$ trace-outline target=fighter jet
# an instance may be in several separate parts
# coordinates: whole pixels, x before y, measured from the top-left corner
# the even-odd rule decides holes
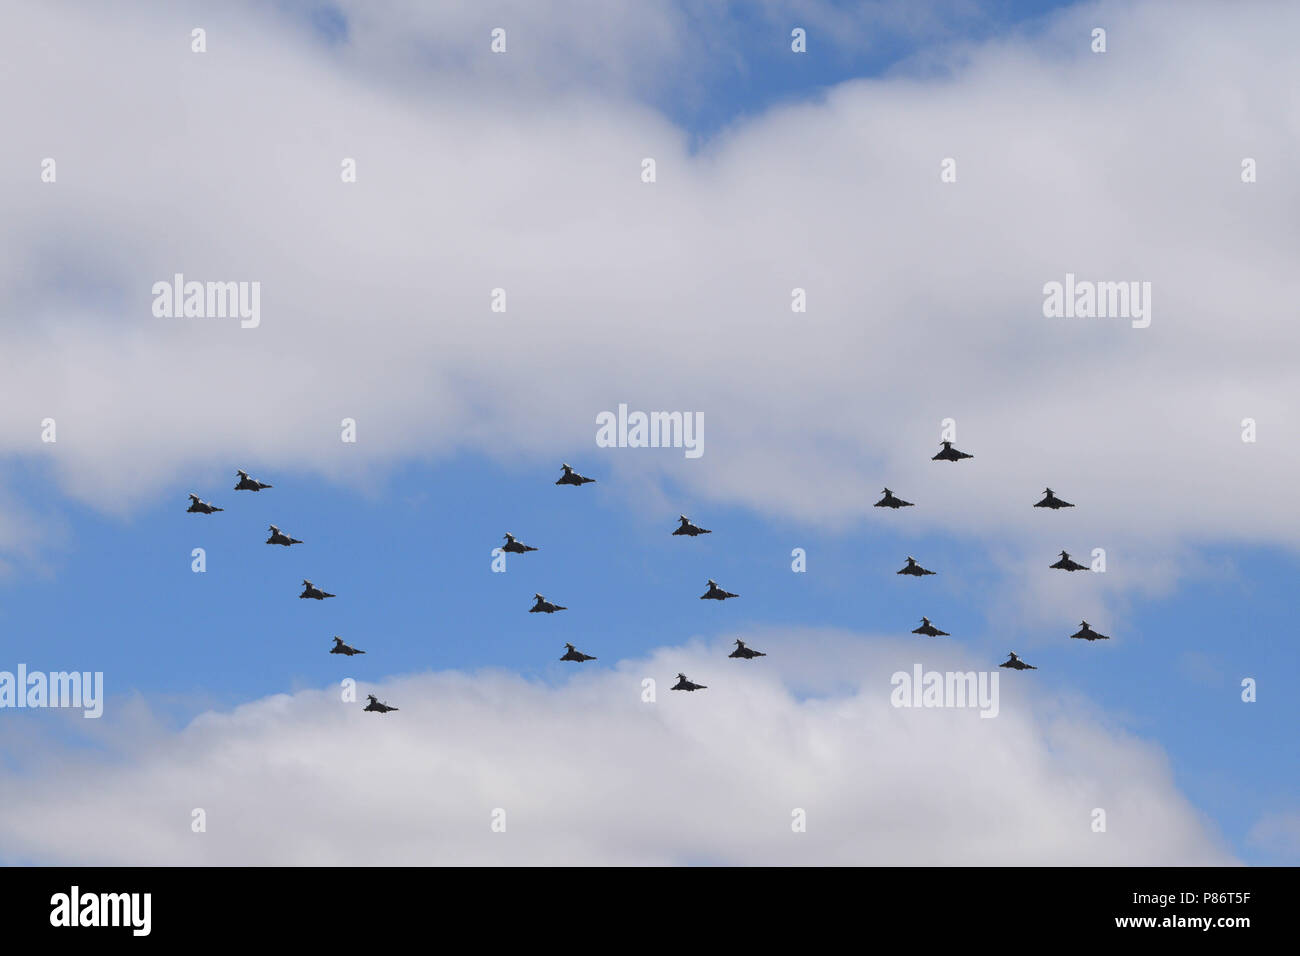
[[[579,486],[586,483],[590,483],[596,480],[583,476],[575,472],[566,462],[562,464],[563,473],[560,479],[555,482],[556,485],[570,485]]]
[[[671,533],[675,536],[697,536],[703,534],[711,534],[710,530],[699,527],[691,523],[686,515],[679,515],[680,526]]]
[[[1087,566],[1077,563],[1071,559],[1068,552],[1062,550],[1060,560],[1048,567],[1070,571],[1088,570]]]
[[[385,703],[380,703],[374,695],[367,695],[369,702],[363,711],[385,713],[392,711],[397,711],[400,709],[390,706]]]
[[[217,507],[203,501],[196,495],[192,493],[188,496],[190,499],[190,504],[187,509],[187,513],[197,513],[210,514],[216,512],[223,511],[223,508]]]
[[[723,601],[729,598],[735,598],[739,595],[724,590],[718,587],[715,581],[708,579],[708,589],[705,594],[700,597],[700,599],[709,599]]]
[[[1083,639],[1088,641],[1103,640],[1107,640],[1110,638],[1092,630],[1086,621],[1081,621],[1081,630],[1069,636],[1073,639]]]
[[[1037,669],[1036,666],[1029,665],[1021,660],[1014,652],[1009,652],[1009,660],[999,665],[999,667],[1021,670],[1028,669]]]
[[[339,637],[333,636],[334,646],[330,648],[329,653],[334,654],[340,654],[350,656],[367,653],[364,651],[353,647],[347,644]]]
[[[303,582],[304,588],[303,593],[298,596],[302,599],[310,598],[320,600],[337,596],[317,588],[308,580],[304,579]]]
[[[932,575],[936,573],[926,569],[917,564],[911,556],[906,558],[907,563],[905,567],[895,573],[916,576]]]
[[[239,480],[234,490],[243,490],[258,491],[273,487],[272,485],[250,478],[247,472],[241,470],[237,470]]]
[[[964,459],[972,458],[973,455],[962,452],[952,447],[951,441],[942,441],[942,448],[936,455],[932,457],[932,460],[950,461],[955,462]]]
[[[941,636],[950,636],[948,632],[944,632],[933,626],[928,618],[923,616],[921,620],[921,626],[911,632],[917,634],[934,637]]]
[[[573,644],[565,642],[566,652],[559,660],[564,661],[583,662],[591,660],[596,660],[597,658],[586,654],[576,650]]]
[[[670,690],[695,691],[701,689],[706,689],[708,685],[701,685],[688,680],[684,674],[680,673],[677,676],[679,681]]]
[[[914,506],[912,502],[905,501],[895,496],[890,489],[886,488],[883,491],[883,496],[881,500],[875,503],[874,507],[886,507],[896,509],[907,507]]]
[[[728,655],[730,658],[751,659],[767,655],[763,652],[757,651],[746,646],[744,642],[740,640],[735,640],[736,649]]]
[[[1049,508],[1055,510],[1063,508],[1072,508],[1074,505],[1055,496],[1050,487],[1045,489],[1044,493],[1045,497],[1034,505],[1035,508]]]
[[[506,543],[500,550],[510,553],[517,553],[521,554],[526,552],[539,550],[535,547],[528,546],[518,541],[511,533],[505,533]]]
[[[534,606],[530,608],[529,613],[552,613],[567,609],[566,607],[547,602],[541,594],[535,594],[536,602]]]
[[[274,525],[269,525],[270,536],[265,543],[277,545],[288,546],[299,543],[303,543],[301,540],[293,538],[281,532],[279,528]]]

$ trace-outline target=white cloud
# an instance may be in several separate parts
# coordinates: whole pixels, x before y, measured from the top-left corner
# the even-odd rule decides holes
[[[690,463],[674,452],[599,452],[612,478],[646,469],[710,498],[842,527],[864,517],[883,483],[921,505],[907,515],[915,528],[1003,541],[1023,563],[1060,549],[1109,548],[1113,587],[1167,588],[1190,546],[1204,540],[1294,545],[1300,512],[1276,509],[1300,460],[1283,429],[1300,393],[1291,365],[1300,337],[1293,319],[1296,181],[1285,173],[1300,127],[1288,38],[1300,27],[1300,9],[1149,3],[1068,11],[1043,32],[949,53],[950,79],[893,78],[840,85],[821,103],[783,108],[740,125],[692,156],[685,135],[592,65],[590,85],[576,82],[597,55],[638,75],[673,63],[683,25],[658,11],[548,27],[543,75],[570,26],[582,67],[557,86],[515,79],[504,97],[487,50],[472,65],[433,58],[427,84],[399,89],[375,79],[402,19],[381,30],[355,5],[352,39],[343,52],[318,49],[279,20],[234,7],[212,24],[208,54],[189,53],[187,19],[20,7],[0,43],[8,73],[24,90],[9,112],[0,196],[11,211],[0,245],[0,304],[14,320],[0,328],[0,451],[48,461],[67,492],[105,509],[127,511],[204,469],[225,475],[234,460],[343,475],[470,447],[504,458],[555,459],[557,449],[594,448],[594,415],[619,403],[706,413],[706,455]],[[262,281],[263,326],[152,318],[150,284],[179,270],[192,278]],[[1040,288],[1065,274],[1153,282],[1154,323],[1144,331],[1115,320],[1044,320]],[[976,460],[952,467],[929,462],[946,415]],[[1080,506],[1076,514],[1044,516],[1027,507],[1047,483]],[[1104,20],[1112,53],[1091,55],[1086,36]],[[1259,159],[1260,183],[1237,181],[1242,156]],[[58,418],[59,444],[40,445],[38,422]],[[359,445],[338,442],[343,416],[359,420]],[[57,186],[36,179],[43,156],[59,160]],[[789,312],[791,287],[808,288],[810,313]],[[637,181],[642,156],[658,159],[659,183]],[[958,183],[939,184],[939,160],[958,158]],[[509,314],[488,311],[489,291],[508,288]],[[360,182],[339,183],[342,157],[358,159]],[[1239,441],[1241,418],[1259,420],[1259,443]],[[508,54],[529,61],[527,28]],[[406,42],[432,29],[421,14]]]
[[[143,725],[138,703],[127,707],[122,728],[93,731],[106,760],[41,748],[39,768],[1,781],[0,853],[6,858],[82,864],[801,864],[1224,864],[1233,862],[1211,826],[1180,796],[1160,749],[1109,725],[1083,701],[1050,701],[1033,689],[1039,673],[1001,674],[1000,716],[983,720],[975,710],[896,710],[889,705],[890,675],[920,660],[928,670],[985,668],[952,648],[930,647],[819,631],[755,635],[750,642],[770,655],[753,664],[726,659],[727,641],[664,649],[612,669],[588,667],[547,685],[496,672],[410,674],[371,689],[401,710],[381,717],[340,701],[337,688],[270,697],[226,713],[206,712],[178,733]],[[693,695],[667,690],[679,669],[710,687]],[[658,680],[657,703],[640,702],[643,677]],[[206,810],[207,833],[190,832],[191,810]],[[790,830],[795,807],[807,811],[807,833]],[[491,813],[506,810],[506,833],[491,832]],[[1107,832],[1092,832],[1092,811],[1106,810]]]

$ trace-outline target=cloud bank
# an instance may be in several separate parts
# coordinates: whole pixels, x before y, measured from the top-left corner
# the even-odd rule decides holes
[[[1107,546],[1128,585],[1163,587],[1183,546],[1206,540],[1294,545],[1300,512],[1273,508],[1300,459],[1283,428],[1300,388],[1293,374],[1297,183],[1283,168],[1296,151],[1300,112],[1287,38],[1300,29],[1300,9],[1145,4],[1067,10],[1038,33],[934,53],[925,78],[906,73],[836,86],[819,101],[769,110],[691,153],[685,133],[616,84],[553,87],[508,73],[528,49],[528,30],[500,57],[476,34],[417,91],[393,87],[367,67],[385,48],[357,9],[352,31],[331,45],[283,18],[236,6],[209,24],[209,52],[191,53],[187,10],[19,7],[1,43],[9,75],[25,87],[10,113],[0,189],[10,213],[0,248],[0,370],[11,397],[0,410],[0,452],[45,465],[68,494],[119,514],[231,460],[343,477],[471,448],[504,462],[582,454],[609,473],[679,482],[703,497],[831,526],[877,519],[868,506],[885,482],[922,506],[909,516],[919,528],[1001,538],[1027,557],[1061,547],[1027,506],[1047,483],[1078,504],[1079,550]],[[595,448],[595,416],[620,404],[704,413],[709,437],[705,455]],[[1134,330],[1125,319],[1045,319],[1041,287],[1070,271],[1084,279],[1152,282],[1152,327]],[[150,288],[178,272],[196,280],[261,282],[263,321],[255,330],[228,319],[155,319]],[[947,467],[929,462],[947,416],[975,460]],[[1092,54],[1086,38],[1096,22],[1108,26],[1111,52]],[[602,42],[623,50],[643,33],[595,30]],[[1240,182],[1242,157],[1257,159],[1259,182]],[[357,444],[340,442],[342,418],[358,421]],[[58,421],[58,444],[39,441],[44,418]],[[642,158],[657,160],[657,183],[640,182]],[[791,313],[792,289],[806,289],[808,312]],[[57,183],[39,181],[45,157],[57,160]],[[1241,442],[1245,417],[1258,421],[1258,443]],[[940,182],[940,162],[956,159],[957,182]],[[345,158],[357,160],[357,183],[340,181]],[[507,312],[489,310],[495,288],[507,290]]]
[[[973,709],[896,709],[889,704],[891,674],[919,662],[933,670],[985,667],[950,648],[930,649],[836,632],[773,632],[750,640],[774,655],[753,664],[725,658],[729,640],[658,649],[642,659],[532,682],[499,672],[419,674],[363,688],[401,709],[386,716],[364,712],[331,687],[266,698],[224,713],[206,712],[177,733],[157,728],[131,734],[132,750],[103,759],[41,753],[40,768],[1,781],[0,855],[81,864],[325,865],[468,864],[901,864],[1192,865],[1233,863],[1214,830],[1178,793],[1160,749],[1103,722],[1083,701],[1050,702],[1033,691],[1033,674],[1002,674],[999,715],[985,720]],[[679,669],[709,688],[692,694],[667,690]],[[655,703],[641,701],[645,677],[658,683]],[[206,813],[206,833],[190,830],[195,807]],[[1096,808],[1106,811],[1106,832],[1092,830]],[[806,832],[791,829],[796,809],[806,814]],[[504,810],[505,832],[491,829],[497,810]]]

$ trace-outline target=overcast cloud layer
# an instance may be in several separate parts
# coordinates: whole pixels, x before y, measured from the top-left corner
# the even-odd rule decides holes
[[[611,670],[589,670],[551,686],[497,673],[412,675],[371,689],[400,710],[386,715],[366,713],[331,689],[276,696],[224,713],[209,713],[174,735],[133,714],[130,750],[101,763],[81,752],[43,751],[37,776],[1,782],[0,855],[55,863],[396,865],[401,864],[1011,864],[1214,865],[1234,862],[1213,828],[1176,790],[1161,750],[1108,725],[1084,703],[1049,701],[1032,692],[1033,675],[1001,671],[998,717],[982,719],[974,709],[901,709],[890,706],[891,676],[921,661],[927,670],[970,670],[987,666],[945,646],[918,655],[916,645],[828,632],[773,632],[752,641],[775,653],[758,665],[725,660],[726,641],[661,649]],[[725,682],[725,691],[670,692],[672,674],[682,668],[700,683]],[[641,701],[644,678],[656,679],[656,702]],[[195,808],[205,811],[206,833],[190,829]],[[796,808],[806,815],[806,833],[792,830]],[[1094,810],[1105,810],[1105,833],[1093,830]],[[505,810],[505,832],[491,829],[496,810]]]

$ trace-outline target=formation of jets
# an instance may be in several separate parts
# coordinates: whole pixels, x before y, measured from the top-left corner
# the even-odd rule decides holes
[[[564,462],[561,476],[554,484],[579,487],[596,480],[580,474]],[[931,460],[955,462],[975,457],[953,447],[952,442],[943,440],[941,449]],[[684,513],[672,535],[695,537],[713,532],[695,524]],[[234,490],[258,492],[273,486],[253,478],[241,468]],[[886,487],[874,507],[897,509],[915,506],[913,502],[903,500]],[[1051,488],[1045,488],[1043,498],[1032,507],[1056,510],[1075,506],[1055,495]],[[187,512],[210,515],[225,510],[190,493]],[[726,601],[740,595],[721,588],[712,578],[700,600]],[[540,550],[519,540],[507,531],[501,552],[521,554]],[[288,546],[304,543],[271,524],[266,544]],[[729,658],[750,660],[768,655],[745,645],[745,641],[737,639]],[[568,608],[549,601],[538,592],[529,613],[551,614]],[[561,661],[582,663],[598,659],[577,649],[574,644],[566,642]],[[319,588],[304,579],[300,599],[324,600],[336,596]],[[913,634],[934,637],[951,636],[923,616],[919,627],[912,630]],[[935,575],[908,556],[904,567],[896,574],[917,577]],[[335,637],[328,653],[349,656],[367,653]],[[1097,633],[1083,620],[1080,629],[1069,638],[1089,641],[1108,640],[1108,636]],[[1087,570],[1087,566],[1074,562],[1065,550],[1050,568],[1071,571]],[[672,689],[691,692],[708,688],[679,673]],[[1009,652],[1009,658],[998,667],[1020,670],[1038,669],[1019,658],[1015,652]],[[367,712],[387,713],[398,709],[380,701],[373,695],[368,695]]]
[[[931,460],[956,462],[974,457],[955,448],[951,441],[942,441],[940,450]],[[1057,510],[1076,506],[1058,497],[1049,486],[1044,490],[1042,499],[1035,503],[1033,507]],[[883,497],[874,506],[896,509],[914,506],[911,502],[901,499],[886,487],[883,491]],[[1088,570],[1087,566],[1073,560],[1067,551],[1062,550],[1058,561],[1048,566],[1053,569],[1075,571]],[[910,556],[906,558],[906,565],[896,574],[920,577],[936,573],[921,566]],[[950,635],[934,626],[927,617],[921,617],[921,626],[913,630],[913,634],[935,637]],[[1069,637],[1088,641],[1109,640],[1107,636],[1094,632],[1084,620],[1080,630]],[[1009,652],[1009,659],[999,667],[1021,670],[1038,669],[1026,663],[1013,652]]]
[[[274,486],[253,478],[245,470],[237,469],[237,482],[233,490],[258,492]],[[272,524],[268,526],[269,536],[265,543],[269,545],[279,545],[287,547],[304,542],[285,533],[277,526]],[[203,500],[197,495],[192,493],[188,495],[190,502],[187,513],[211,514],[225,510]],[[323,600],[337,596],[313,585],[310,580],[302,579],[303,589],[299,599]],[[353,647],[343,641],[341,637],[335,636],[328,653],[350,656],[365,654],[364,650]],[[372,694],[364,710],[374,712],[385,713],[399,709],[379,702]]]

